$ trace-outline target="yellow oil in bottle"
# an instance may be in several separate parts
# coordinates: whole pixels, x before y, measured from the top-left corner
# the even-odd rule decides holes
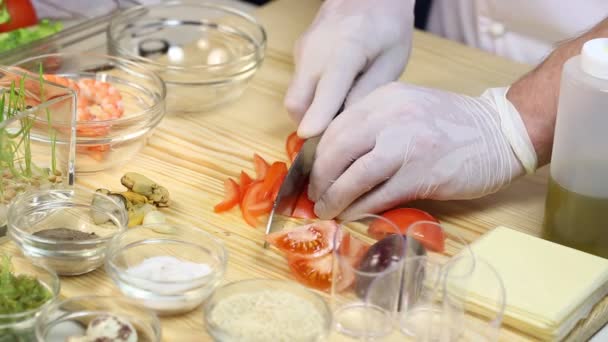
[[[542,235],[545,239],[583,251],[608,259],[608,197],[601,198],[589,196],[567,190],[551,177],[549,181]]]

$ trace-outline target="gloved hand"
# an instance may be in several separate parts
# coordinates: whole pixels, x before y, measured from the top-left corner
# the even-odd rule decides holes
[[[376,88],[397,79],[404,69],[409,56],[413,26],[413,10],[414,0],[326,0],[313,23],[297,42],[294,50],[295,66],[295,73],[285,98],[285,105],[292,118],[299,123],[298,135],[303,138],[320,135],[329,124],[345,100],[347,105],[363,97]]]
[[[505,98],[506,88],[489,89],[480,97],[470,97],[437,90],[398,83],[392,83],[378,89],[362,100],[349,107],[329,125],[318,146],[310,180],[309,197],[316,202],[315,211],[320,218],[332,218],[340,214],[341,219],[360,214],[379,212],[411,200],[420,199],[448,200],[477,198],[496,191],[526,171],[533,172],[536,166],[536,154],[521,117],[513,105]]]

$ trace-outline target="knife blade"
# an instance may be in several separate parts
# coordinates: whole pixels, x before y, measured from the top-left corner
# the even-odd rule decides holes
[[[313,165],[316,149],[322,136],[318,136],[307,139],[292,164],[281,186],[269,217],[266,229],[266,235],[282,229],[285,224],[289,222],[288,220],[281,220],[279,217],[289,218],[301,193],[304,191],[304,187],[309,177]],[[344,110],[345,104],[343,103],[334,117],[334,119]],[[268,243],[264,241],[264,248],[268,248]]]
[[[279,215],[287,217],[291,215],[299,196],[302,192],[312,169],[316,149],[321,137],[314,137],[306,140],[303,145],[292,164],[280,188],[272,210],[270,214],[266,229],[266,235],[282,229],[284,222],[277,218]],[[264,242],[264,248],[268,248],[268,243]]]

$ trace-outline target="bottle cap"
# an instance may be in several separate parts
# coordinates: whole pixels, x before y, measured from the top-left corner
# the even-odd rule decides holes
[[[592,76],[603,79],[608,79],[608,38],[599,38],[590,40],[584,43],[581,53],[581,67],[584,72]]]

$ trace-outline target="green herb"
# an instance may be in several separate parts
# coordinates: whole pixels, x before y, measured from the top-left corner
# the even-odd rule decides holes
[[[0,0],[0,24],[3,24],[9,22],[11,18],[7,8],[6,2],[2,0]]]
[[[0,53],[8,51],[18,47],[54,34],[60,31],[63,27],[60,22],[52,22],[46,19],[42,19],[39,24],[14,30],[8,32],[0,33]],[[2,10],[0,8],[0,22],[4,18]]]
[[[27,311],[39,308],[52,298],[51,292],[41,283],[35,278],[27,275],[14,275],[11,271],[11,266],[10,257],[3,255],[0,270],[0,314],[13,314]]]

